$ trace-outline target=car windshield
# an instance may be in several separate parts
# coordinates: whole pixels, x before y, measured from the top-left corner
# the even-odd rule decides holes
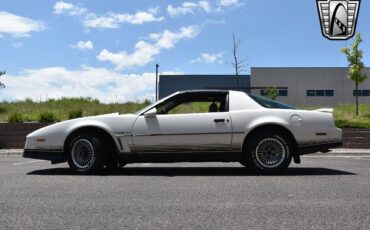
[[[147,110],[154,105],[152,104],[150,105],[149,105],[145,107],[144,108],[139,110],[140,111],[135,112],[134,115],[138,115]]]
[[[150,108],[163,102],[164,101],[165,101],[169,98],[174,96],[175,95],[179,93],[176,93],[172,94],[164,98],[163,98],[157,102],[153,104],[149,105],[138,111],[133,114],[138,115],[145,111],[150,109]]]
[[[262,106],[266,108],[277,109],[291,109],[295,110],[296,108],[292,106],[279,102],[262,97],[254,95],[249,94],[250,97],[255,101]]]

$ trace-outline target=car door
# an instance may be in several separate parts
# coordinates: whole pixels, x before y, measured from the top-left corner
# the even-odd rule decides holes
[[[199,152],[222,151],[230,151],[232,134],[230,115],[227,108],[216,112],[199,112],[189,111],[192,113],[160,114],[140,115],[134,125],[132,131],[134,147],[135,151],[140,153],[149,152]],[[193,96],[188,97],[199,98],[196,100],[203,100],[205,96]],[[184,104],[190,104],[187,98],[183,103],[178,103],[178,105]],[[205,97],[208,100],[213,97]]]

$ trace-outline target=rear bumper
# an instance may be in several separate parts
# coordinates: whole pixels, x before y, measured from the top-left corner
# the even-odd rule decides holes
[[[23,157],[26,158],[38,159],[43,160],[49,160],[53,162],[62,162],[66,161],[64,153],[62,150],[35,150],[25,149],[23,153]]]
[[[334,142],[329,142],[312,144],[306,145],[298,146],[298,151],[299,155],[303,155],[307,154],[314,153],[321,151],[326,151],[330,149],[335,148],[342,146],[342,141],[338,141]]]

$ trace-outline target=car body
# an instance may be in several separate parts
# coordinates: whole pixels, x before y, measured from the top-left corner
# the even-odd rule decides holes
[[[300,155],[321,151],[326,152],[333,148],[341,146],[342,130],[335,127],[331,109],[322,109],[313,111],[299,110],[275,101],[233,90],[194,90],[175,93],[133,114],[122,115],[117,113],[74,119],[54,124],[35,131],[28,135],[25,145],[24,157],[49,160],[53,163],[67,162],[74,171],[83,173],[92,171],[105,166],[114,168],[128,163],[141,162],[215,161],[231,162],[237,161],[249,167],[266,172],[274,172],[287,168],[292,158],[296,163],[300,162]]]

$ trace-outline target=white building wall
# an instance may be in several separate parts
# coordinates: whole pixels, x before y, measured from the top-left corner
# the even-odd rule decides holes
[[[333,106],[344,103],[354,103],[355,99],[353,95],[353,90],[356,88],[354,82],[348,79],[348,68],[311,68],[251,68],[251,80],[252,94],[260,95],[260,89],[266,87],[287,87],[288,91],[288,97],[279,97],[278,100],[284,102],[295,105],[316,106]],[[334,90],[334,97],[321,96],[311,97],[307,96],[307,90]],[[365,73],[368,75],[369,79],[359,86],[359,89],[370,90],[370,68],[366,68]],[[370,96],[365,97],[359,97],[360,103],[370,104]]]

